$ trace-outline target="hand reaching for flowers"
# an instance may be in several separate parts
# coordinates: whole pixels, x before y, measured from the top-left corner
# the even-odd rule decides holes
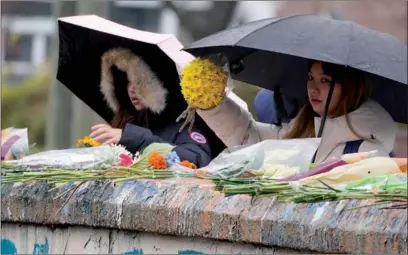
[[[108,144],[118,144],[120,140],[122,133],[122,129],[113,128],[110,126],[106,124],[97,124],[92,127],[90,137],[91,137],[95,140],[105,145]]]

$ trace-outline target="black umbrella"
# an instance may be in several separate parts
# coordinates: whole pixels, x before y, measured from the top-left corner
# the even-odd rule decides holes
[[[260,20],[216,33],[195,42],[184,50],[196,56],[206,56],[221,53],[227,57],[229,64],[232,78],[241,81],[273,90],[279,87],[281,92],[299,100],[306,100],[306,90],[300,84],[306,84],[307,74],[307,61],[310,59],[349,66],[366,72],[372,89],[372,98],[378,102],[389,112],[396,122],[408,123],[407,100],[408,96],[407,75],[407,46],[395,38],[387,34],[372,30],[349,21],[340,21],[313,15],[299,15],[286,17]],[[324,114],[321,127],[322,130],[325,118]]]
[[[113,114],[105,101],[100,89],[101,69],[101,57],[107,50],[118,47],[131,49],[133,53],[141,57],[157,75],[169,91],[176,91],[175,95],[180,94],[180,100],[183,100],[180,92],[179,77],[177,69],[193,59],[191,55],[181,50],[183,46],[173,35],[167,34],[160,34],[143,31],[138,30],[118,24],[94,15],[86,15],[84,16],[78,16],[66,17],[58,19],[59,37],[59,57],[57,79],[67,87],[79,98],[83,101],[106,121],[111,121]]]

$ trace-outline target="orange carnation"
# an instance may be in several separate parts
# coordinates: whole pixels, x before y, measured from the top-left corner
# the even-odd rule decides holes
[[[193,169],[197,169],[197,167],[192,163],[187,160],[184,160],[180,162],[180,165],[185,167]]]
[[[148,163],[152,166],[153,169],[165,169],[167,168],[167,164],[165,159],[161,154],[156,151],[153,151],[150,155],[148,159]]]

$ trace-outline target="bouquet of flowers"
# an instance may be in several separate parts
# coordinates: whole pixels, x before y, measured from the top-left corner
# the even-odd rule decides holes
[[[181,161],[174,149],[174,146],[163,143],[153,143],[147,147],[140,153],[133,155],[123,147],[118,145],[109,145],[62,150],[48,151],[28,156],[23,159],[15,161],[6,161],[2,164],[6,175],[3,179],[3,183],[32,181],[41,180],[49,181],[49,183],[65,183],[73,181],[86,181],[108,179],[117,182],[128,180],[145,179],[168,178],[176,176],[170,168],[176,165],[180,168],[196,169],[196,166],[188,161]]]
[[[173,145],[162,143],[154,143],[145,148],[141,153],[137,153],[133,155],[123,147],[119,145],[101,145],[89,137],[78,140],[77,144],[80,148],[61,150],[48,151],[28,156],[24,159],[2,162],[2,171],[5,176],[1,179],[3,183],[8,183],[42,181],[47,181],[49,185],[55,185],[49,191],[59,189],[68,184],[77,183],[69,189],[59,194],[54,199],[58,198],[70,192],[71,194],[57,213],[62,209],[81,185],[87,181],[110,180],[115,183],[129,180],[146,179],[160,179],[171,178],[177,176],[194,176],[195,165],[187,161],[181,161],[174,149]],[[171,168],[177,165],[177,171]]]
[[[228,78],[228,73],[224,71],[222,67],[214,63],[208,59],[196,58],[185,67],[181,73],[181,91],[189,107],[178,117],[177,122],[184,118],[186,119],[180,130],[181,130],[190,122],[190,132],[194,121],[194,119],[196,108],[205,110],[213,108],[220,104],[226,96],[226,89]]]
[[[407,175],[404,169],[406,160],[385,158],[381,157],[372,157],[374,152],[363,153],[344,155],[342,158],[343,164],[337,164],[337,159],[329,161],[320,165],[313,166],[311,170],[302,173],[302,171],[282,179],[282,173],[278,173],[279,179],[274,176],[281,169],[277,169],[271,174],[266,170],[250,170],[246,176],[242,175],[231,178],[219,175],[211,177],[216,184],[217,189],[228,196],[239,194],[247,194],[253,196],[277,196],[281,202],[312,203],[355,199],[358,200],[373,200],[374,202],[366,206],[382,206],[382,208],[404,209],[408,208]],[[287,164],[283,164],[287,168]]]

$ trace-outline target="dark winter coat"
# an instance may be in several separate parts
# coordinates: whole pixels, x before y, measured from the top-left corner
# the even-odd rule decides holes
[[[136,118],[130,118],[122,129],[122,134],[119,144],[124,145],[130,152],[134,153],[142,150],[149,145],[153,143],[168,143],[174,145],[177,153],[181,160],[187,160],[193,163],[199,167],[205,166],[226,147],[221,141],[202,119],[197,115],[191,135],[186,127],[181,133],[179,130],[182,122],[176,124],[176,118],[187,108],[187,104],[184,99],[181,93],[181,89],[179,84],[163,84],[160,79],[141,58],[135,55],[129,50],[121,48],[116,48],[108,51],[102,56],[102,65],[101,90],[108,104],[114,113],[124,108],[130,116],[139,116]],[[133,85],[137,95],[147,110],[142,114],[134,109],[127,94],[127,85],[129,82]]]

